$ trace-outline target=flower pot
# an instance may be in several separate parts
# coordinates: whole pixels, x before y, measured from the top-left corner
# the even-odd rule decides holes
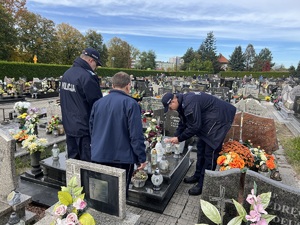
[[[39,151],[37,151],[35,152],[31,154],[30,153],[30,158],[31,168],[32,166],[31,171],[33,174],[37,174],[41,172],[41,168],[40,164],[41,152]]]
[[[144,171],[140,170],[138,172],[138,170],[134,172],[132,177],[131,180],[132,183],[134,187],[139,188],[144,187],[148,178],[148,174]],[[142,179],[140,176],[141,174],[143,177]]]

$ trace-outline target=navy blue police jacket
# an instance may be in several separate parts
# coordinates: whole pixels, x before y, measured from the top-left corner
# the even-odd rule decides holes
[[[128,95],[124,92],[119,90],[111,90],[109,94],[95,102],[91,113],[90,122],[91,144],[91,157],[92,161],[106,163],[135,164],[145,163],[146,159],[145,146],[144,141],[145,141],[143,132],[140,107],[135,99]]]
[[[98,76],[93,72],[89,64],[84,60],[79,57],[74,60],[73,66],[66,71],[63,76],[61,80],[60,89],[60,101],[62,116],[62,120],[65,131],[67,135],[75,137],[80,137],[89,135],[89,119],[92,107],[95,101],[102,97],[102,93],[100,87]]]
[[[235,116],[236,111],[236,107],[227,102],[220,99],[214,96],[201,92],[190,92],[186,94],[176,94],[178,98],[179,104],[178,111],[180,119],[178,127],[175,134],[178,138],[179,142],[186,140],[190,138],[195,135],[197,136],[214,149],[221,145],[224,140],[227,133],[231,127]]]

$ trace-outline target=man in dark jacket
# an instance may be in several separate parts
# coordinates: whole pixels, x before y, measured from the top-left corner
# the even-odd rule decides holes
[[[92,107],[95,101],[102,97],[102,93],[100,87],[98,77],[95,72],[97,66],[101,66],[99,53],[94,48],[86,48],[79,57],[75,59],[73,66],[65,72],[62,78],[60,88],[60,101],[62,116],[62,120],[66,136],[66,140],[68,155],[69,158],[79,159],[86,161],[91,161],[89,123],[89,119]]]
[[[190,138],[195,135],[198,137],[197,150],[197,157],[196,170],[193,176],[184,179],[184,183],[198,183],[188,191],[190,195],[200,195],[202,191],[205,169],[212,170],[216,169],[216,162],[222,147],[222,145],[226,135],[230,128],[235,116],[236,108],[229,103],[208,94],[200,92],[196,93],[190,92],[191,93],[184,94],[176,93],[178,94],[167,93],[163,96],[162,101],[166,113],[169,109],[178,111],[180,119],[179,124],[174,137],[168,139],[165,141],[173,144],[177,144]]]
[[[146,165],[146,156],[142,124],[140,107],[136,100],[132,98],[129,94],[131,87],[131,83],[130,76],[122,71],[114,75],[112,79],[112,84],[113,88],[108,95],[95,102],[95,103],[92,109],[90,120],[91,146],[91,157],[92,161],[101,164],[119,168],[126,170],[126,192],[128,195],[128,190],[135,164],[139,165],[137,169],[143,169]]]

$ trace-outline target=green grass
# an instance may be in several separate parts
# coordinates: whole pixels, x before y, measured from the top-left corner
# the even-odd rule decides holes
[[[292,138],[284,140],[282,144],[283,144],[285,151],[286,157],[288,161],[293,167],[298,175],[299,173],[300,175],[300,137],[295,137],[297,138]]]

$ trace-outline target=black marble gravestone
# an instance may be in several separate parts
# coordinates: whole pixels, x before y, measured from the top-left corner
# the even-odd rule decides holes
[[[85,198],[91,208],[95,209],[98,211],[106,213],[112,215],[119,216],[119,197],[117,193],[119,192],[119,182],[118,177],[106,174],[88,170],[81,169],[81,181],[84,188]]]
[[[166,115],[165,121],[164,130],[166,136],[174,136],[174,134],[178,126],[180,119],[178,116],[178,112],[173,110],[169,110]]]

